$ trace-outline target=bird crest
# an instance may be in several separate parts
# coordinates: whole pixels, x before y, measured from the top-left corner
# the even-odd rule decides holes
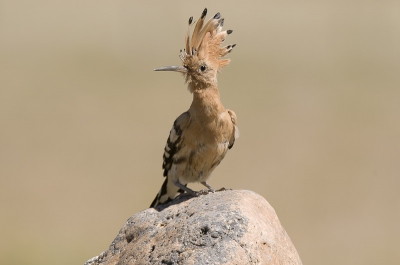
[[[190,17],[188,23],[188,29],[185,38],[185,49],[180,51],[180,55],[179,56],[182,62],[182,66],[168,66],[155,69],[157,71],[174,71],[183,73],[189,86],[189,90],[192,92],[196,89],[201,89],[211,85],[215,85],[217,81],[216,76],[221,69],[229,64],[230,59],[222,58],[231,51],[237,44],[221,46],[227,35],[231,34],[233,30],[222,31],[224,21],[219,12],[216,14],[205,23],[205,18],[207,14],[207,8],[205,8],[197,22],[193,22],[193,17]],[[190,38],[191,27],[195,24],[191,37]]]

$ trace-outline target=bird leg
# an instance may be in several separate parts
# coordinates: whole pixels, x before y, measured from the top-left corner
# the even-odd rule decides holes
[[[174,185],[183,190],[187,193],[195,197],[198,197],[200,194],[199,193],[194,191],[186,186],[181,184],[179,181],[173,181]]]
[[[209,185],[206,181],[202,181],[204,182],[199,182],[210,190],[208,191],[214,193],[215,191],[213,187]]]

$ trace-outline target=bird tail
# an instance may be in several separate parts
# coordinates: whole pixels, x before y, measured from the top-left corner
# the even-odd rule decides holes
[[[168,203],[174,199],[179,195],[184,192],[184,191],[175,185],[172,180],[169,179],[169,177],[166,177],[164,182],[160,190],[153,201],[150,207],[150,208],[155,207],[159,205],[167,204]]]

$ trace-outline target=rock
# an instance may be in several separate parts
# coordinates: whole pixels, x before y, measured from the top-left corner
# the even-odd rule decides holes
[[[138,213],[129,218],[112,243],[108,250],[86,262],[85,265],[100,265],[157,264],[280,264],[302,264],[299,256],[287,233],[281,225],[275,211],[264,198],[254,192],[242,190],[211,193],[197,197],[182,196],[166,205],[148,209]]]

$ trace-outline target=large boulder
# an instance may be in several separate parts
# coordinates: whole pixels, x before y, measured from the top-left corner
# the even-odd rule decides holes
[[[256,193],[245,190],[237,190],[233,191],[224,191],[212,193],[198,197],[183,196],[176,199],[169,204],[145,210],[136,214],[129,218],[107,250],[86,262],[85,265],[98,265],[159,264],[298,264],[302,264],[299,256],[288,235],[280,223],[275,211],[265,199]]]

